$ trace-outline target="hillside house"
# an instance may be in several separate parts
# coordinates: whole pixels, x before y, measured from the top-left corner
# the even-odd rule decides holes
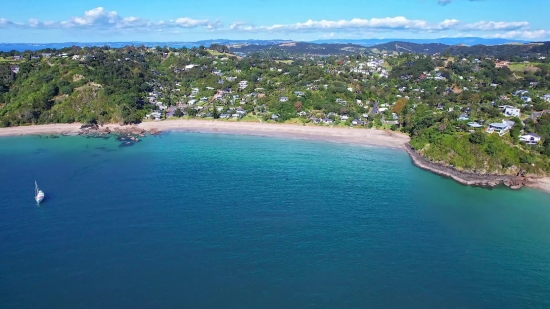
[[[520,114],[521,112],[519,108],[512,107],[510,106],[506,106],[504,109],[504,115],[510,117],[520,117]]]
[[[489,124],[489,126],[487,130],[487,133],[498,133],[500,137],[501,136],[502,136],[511,129],[515,122],[503,120],[501,123],[493,123]]]
[[[288,97],[282,96],[284,97],[280,97],[279,101],[282,102],[286,102],[290,99]]]
[[[460,117],[459,115],[458,121],[465,121],[469,120],[469,116],[468,115],[463,113],[464,114],[460,114]]]
[[[541,140],[541,137],[538,135],[534,133],[529,133],[522,135],[519,137],[521,142],[524,142],[529,145],[534,145],[538,144]]]

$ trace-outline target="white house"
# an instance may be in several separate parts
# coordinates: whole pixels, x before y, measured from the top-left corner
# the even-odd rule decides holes
[[[543,100],[547,102],[550,102],[550,93],[546,94],[543,96],[542,97]]]
[[[239,82],[239,88],[241,89],[243,89],[247,88],[248,84],[248,82],[244,80]]]
[[[528,133],[520,136],[520,141],[522,142],[526,142],[526,144],[530,145],[534,145],[538,144],[541,140],[541,137],[538,135],[534,133]]]
[[[459,115],[458,121],[465,121],[469,120],[469,119],[468,115],[463,113],[464,114],[460,114],[460,117]]]
[[[496,132],[497,133],[501,136],[511,129],[515,122],[503,120],[501,123],[493,123],[489,124],[489,126],[487,130],[487,133],[492,133]]]
[[[504,115],[510,117],[520,117],[520,109],[514,107],[508,106],[506,106],[504,110]]]

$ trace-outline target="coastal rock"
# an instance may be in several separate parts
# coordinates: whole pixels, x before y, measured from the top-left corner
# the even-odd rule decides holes
[[[459,171],[453,167],[440,164],[429,161],[417,152],[407,143],[405,145],[405,149],[411,158],[414,165],[425,170],[430,171],[441,176],[448,177],[464,185],[486,187],[491,188],[500,185],[504,185],[513,189],[522,189],[525,185],[524,178],[520,176],[470,173],[462,171]]]
[[[148,133],[152,135],[156,135],[160,133],[160,131],[156,128],[151,128]]]

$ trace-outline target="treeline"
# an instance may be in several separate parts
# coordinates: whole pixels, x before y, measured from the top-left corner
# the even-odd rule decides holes
[[[76,55],[83,58],[79,61],[60,57],[28,61],[18,64],[19,71],[16,75],[11,69],[14,65],[0,65],[0,126],[13,126],[29,124],[83,122],[112,122],[133,123],[138,122],[144,117],[144,96],[152,76],[146,56],[133,49],[114,50],[98,48],[72,49],[70,57]]]

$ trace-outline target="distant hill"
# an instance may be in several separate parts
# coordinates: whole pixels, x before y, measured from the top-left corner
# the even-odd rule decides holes
[[[487,56],[507,59],[514,56],[521,57],[537,54],[550,55],[550,42],[546,42],[544,43],[518,44],[509,44],[493,46],[482,45],[468,46],[451,46],[444,51],[453,55],[464,56],[474,55],[475,56]]]
[[[420,44],[427,44],[434,43],[450,45],[457,45],[462,44],[470,46],[482,44],[483,45],[498,45],[512,43],[528,43],[528,41],[517,40],[496,38],[486,39],[488,38],[466,37],[460,37],[456,38],[449,38],[427,39],[400,39],[396,38],[392,39],[338,39],[316,40],[311,43],[339,44],[352,44],[372,47],[371,46],[383,44],[396,41]]]
[[[410,53],[427,54],[431,54],[440,53],[446,50],[450,46],[445,44],[435,43],[422,44],[398,41],[390,42],[389,43],[381,44],[370,47],[371,51],[388,52],[396,52],[401,53],[406,52]]]
[[[320,44],[305,42],[284,42],[284,43],[268,45],[251,44],[231,46],[231,52],[236,53],[241,53],[246,54],[256,52],[266,52],[273,53],[277,52],[283,54],[301,54],[322,55],[326,56],[330,55],[355,54],[368,51],[367,48],[359,45],[349,44]]]

